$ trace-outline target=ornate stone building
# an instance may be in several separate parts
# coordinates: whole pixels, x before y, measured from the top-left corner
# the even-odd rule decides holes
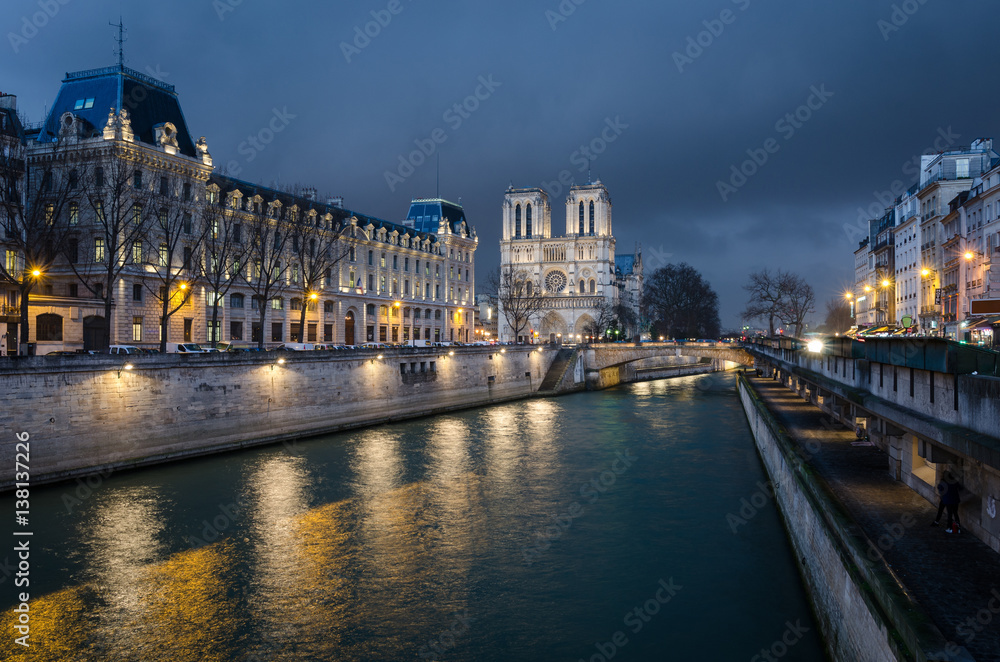
[[[474,254],[479,241],[458,205],[432,228],[409,227],[345,209],[340,198],[318,199],[314,188],[291,193],[217,174],[204,137],[194,141],[172,86],[120,65],[68,74],[43,125],[27,133],[27,164],[33,181],[69,197],[52,222],[65,225],[65,245],[60,247],[60,259],[42,275],[30,306],[30,338],[41,355],[55,350],[100,349],[106,342],[153,348],[160,345],[164,299],[169,309],[168,341],[211,343],[217,340],[262,340],[269,345],[290,341],[358,344],[366,342],[467,341],[474,337]],[[264,302],[256,285],[268,268],[248,250],[233,250],[231,259],[215,253],[224,234],[239,248],[265,236],[278,248],[269,277],[275,281]],[[317,244],[339,254],[317,278],[307,282],[301,254]],[[110,338],[104,339],[105,319],[110,319]],[[267,306],[264,324],[259,323],[260,306]]]
[[[566,199],[565,229],[552,227],[551,209],[547,194],[541,188],[507,189],[503,205],[503,230],[501,244],[501,267],[528,276],[532,289],[540,288],[547,300],[538,318],[531,321],[530,334],[540,341],[579,340],[585,336],[588,325],[594,322],[598,307],[605,303],[625,302],[634,307],[637,318],[643,278],[641,253],[615,255],[616,241],[612,231],[612,204],[607,188],[599,181],[571,188]],[[501,309],[500,338],[505,341],[530,340],[525,337],[514,339],[509,325],[504,323]]]

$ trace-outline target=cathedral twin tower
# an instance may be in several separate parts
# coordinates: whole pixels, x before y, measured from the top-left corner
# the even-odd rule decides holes
[[[565,234],[553,234],[548,195],[541,188],[507,189],[503,205],[503,233],[501,243],[501,268],[528,278],[533,288],[540,288],[547,301],[539,320],[532,320],[532,330],[537,332],[537,340],[570,342],[585,339],[598,315],[597,309],[606,302],[613,304],[625,299],[637,309],[641,293],[642,267],[640,254],[615,256],[615,239],[612,233],[612,205],[607,188],[599,181],[571,188],[566,200],[566,219]],[[499,335],[503,341],[530,340],[526,335],[515,339],[501,312]]]

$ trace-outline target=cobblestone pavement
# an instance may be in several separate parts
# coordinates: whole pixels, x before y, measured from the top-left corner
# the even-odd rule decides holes
[[[876,559],[880,552],[912,596],[932,618],[946,639],[965,647],[978,662],[1000,661],[1000,555],[969,533],[945,534],[945,514],[939,526],[930,526],[938,509],[903,483],[889,477],[887,455],[873,446],[859,446],[854,432],[835,422],[818,408],[802,399],[778,382],[764,378],[750,378],[751,382],[793,439],[800,442],[807,439],[819,443],[819,449],[809,460],[875,545],[869,553]]]

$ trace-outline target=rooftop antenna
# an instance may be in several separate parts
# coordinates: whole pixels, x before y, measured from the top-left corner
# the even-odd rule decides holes
[[[120,15],[118,24],[110,23],[108,24],[114,27],[118,27],[118,36],[116,40],[118,47],[117,53],[118,57],[118,64],[120,68],[124,68],[124,64],[123,45],[125,40],[123,23],[121,15]]]
[[[436,186],[436,198],[440,199],[440,151],[438,151],[437,156],[437,163]]]
[[[593,182],[593,180],[591,174],[591,170],[589,166],[588,167],[588,184],[592,184]]]

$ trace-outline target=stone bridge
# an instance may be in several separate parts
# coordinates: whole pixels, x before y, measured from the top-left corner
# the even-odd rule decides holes
[[[581,349],[587,370],[601,370],[651,358],[688,356],[723,360],[747,366],[753,366],[753,357],[739,345],[724,343],[652,343],[630,344],[620,343],[591,345]]]

